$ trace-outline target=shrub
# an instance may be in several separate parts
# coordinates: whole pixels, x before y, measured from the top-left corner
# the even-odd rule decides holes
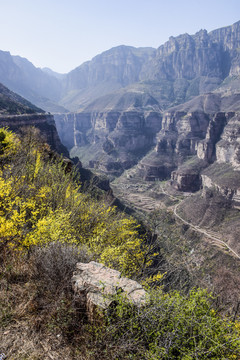
[[[190,292],[189,296],[184,296],[177,292],[173,292],[169,294],[165,294],[160,290],[155,290],[150,292],[149,301],[146,306],[140,308],[136,308],[123,298],[118,295],[116,300],[118,304],[116,308],[112,313],[108,314],[108,321],[105,328],[105,332],[100,335],[100,339],[106,343],[109,358],[124,359],[175,359],[214,359],[218,360],[222,359],[238,359],[240,355],[240,334],[236,326],[227,319],[221,318],[212,307],[211,302],[212,299],[206,290],[195,289]]]
[[[51,292],[61,292],[66,290],[69,291],[71,287],[71,278],[73,274],[77,262],[89,262],[91,259],[90,255],[86,247],[82,246],[79,246],[57,242],[52,242],[44,247],[36,247],[33,252],[32,256],[34,256],[32,260],[34,265],[35,271],[35,276],[43,282]]]

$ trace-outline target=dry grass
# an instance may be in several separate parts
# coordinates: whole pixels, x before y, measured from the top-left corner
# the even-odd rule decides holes
[[[9,253],[2,256],[0,266],[0,353],[4,353],[8,360],[41,360],[46,359],[67,360],[86,360],[90,359],[87,349],[84,343],[88,337],[82,335],[84,327],[84,320],[85,314],[78,311],[75,305],[73,296],[67,282],[69,280],[70,270],[75,264],[73,259],[70,264],[68,261],[70,256],[73,255],[74,249],[66,249],[66,246],[62,247],[56,244],[56,249],[50,248],[48,252],[47,249],[39,250],[29,257]],[[60,261],[63,261],[62,267],[65,267],[65,278],[56,279],[57,270],[59,272]],[[46,272],[42,273],[40,271],[46,264]],[[82,261],[86,254],[82,252],[80,255]],[[57,258],[55,250],[59,251],[59,256]],[[75,251],[75,261],[77,261],[77,255]],[[55,255],[55,262],[51,261]],[[77,345],[79,343],[80,352]]]

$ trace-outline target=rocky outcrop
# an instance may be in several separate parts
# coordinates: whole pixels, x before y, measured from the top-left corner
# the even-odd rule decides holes
[[[105,310],[110,307],[114,300],[113,296],[122,293],[123,293],[130,302],[137,306],[145,305],[146,299],[146,293],[142,286],[137,282],[121,276],[120,272],[106,267],[103,265],[92,261],[89,263],[78,263],[76,266],[76,271],[73,276],[72,281],[75,294],[82,306],[86,308],[88,317],[91,321],[95,318],[99,310]]]
[[[200,174],[197,171],[196,173],[183,171],[182,172],[178,170],[179,171],[173,171],[171,174],[171,185],[173,185],[177,190],[185,192],[194,192],[199,190],[202,183]]]
[[[221,139],[216,145],[216,159],[218,163],[230,163],[236,170],[240,170],[240,113],[236,113],[232,112],[232,113],[228,114],[228,120],[227,124],[224,129],[222,134]]]
[[[15,132],[19,132],[22,127],[34,126],[40,130],[42,135],[45,137],[47,143],[50,145],[51,149],[56,151],[60,154],[62,154],[65,156],[69,156],[68,151],[64,145],[61,142],[57,132],[54,119],[52,115],[42,114],[24,114],[20,115],[4,115],[0,116],[0,127],[7,127],[11,130]]]
[[[201,175],[203,188],[214,188],[217,192],[223,196],[229,201],[231,201],[232,205],[236,207],[240,207],[240,171],[233,167],[230,162],[224,162],[220,163],[216,162],[210,166],[203,170]]]

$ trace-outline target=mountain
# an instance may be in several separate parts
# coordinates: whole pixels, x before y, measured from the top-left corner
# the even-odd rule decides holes
[[[2,84],[0,82],[0,116],[4,115],[19,114],[17,115],[23,114],[40,113],[44,113],[43,109],[38,108],[25,99],[15,93],[11,91],[6,87]]]
[[[19,94],[37,106],[44,109],[45,111],[58,112],[66,112],[66,109],[56,103],[59,100],[61,92],[61,85],[58,79],[46,73],[40,69],[35,67],[33,64],[26,59],[19,56],[13,56],[8,52],[0,51],[0,82],[6,86],[11,90]]]
[[[140,181],[168,180],[172,190],[183,193],[193,194],[179,206],[184,218],[192,221],[195,225],[213,228],[239,253],[239,240],[240,176],[240,61],[239,53],[240,43],[240,21],[230,26],[209,32],[201,30],[194,35],[183,34],[175,38],[171,37],[166,43],[146,57],[136,71],[123,72],[121,51],[127,51],[129,57],[133,50],[120,47],[116,49],[120,58],[118,63],[119,72],[111,65],[115,49],[100,55],[92,62],[86,63],[77,70],[75,79],[76,83],[69,88],[69,92],[76,90],[76,98],[72,97],[70,107],[78,105],[79,111],[55,116],[56,124],[61,138],[73,156],[78,156],[85,165],[113,177],[122,175],[119,179],[119,185],[127,177],[137,184]],[[111,57],[105,71],[100,71],[99,60],[102,63],[107,54]],[[107,87],[108,79],[114,79],[115,83],[114,91],[110,92]],[[101,86],[103,90],[101,96],[96,93]],[[196,205],[198,203],[198,214],[194,217]],[[77,88],[82,84],[81,94]],[[88,77],[90,67],[92,76]],[[96,94],[92,93],[95,86]]]
[[[42,71],[49,75],[58,79],[62,79],[67,75],[59,73],[58,73],[47,67],[43,67],[45,68],[41,68]]]
[[[169,41],[162,45],[158,49],[146,48],[135,48],[127,46],[119,46],[111,49],[99,55],[67,74],[63,82],[62,95],[60,103],[72,111],[82,110],[96,98],[123,88],[148,92],[158,101],[163,108],[167,108],[185,102],[193,97],[203,93],[216,90],[224,82],[233,82],[234,78],[239,76],[239,33],[240,21],[230,26],[207,33],[207,30],[201,30],[194,35],[184,34],[177,37],[170,37]]]
[[[13,56],[8,52],[0,51],[0,80],[3,84],[26,98],[46,111],[56,112],[77,111],[82,110],[99,97],[123,89],[134,91],[143,91],[148,93],[158,101],[160,106],[165,109],[177,105],[206,92],[214,91],[219,88],[224,89],[236,87],[239,91],[239,68],[239,34],[240,21],[230,26],[209,32],[201,30],[194,35],[185,34],[175,37],[170,37],[168,41],[157,49],[149,48],[137,48],[121,45],[106,51],[96,56],[90,61],[86,62],[67,74],[59,74],[47,68],[43,69],[37,68],[26,59],[19,56]]]
[[[208,134],[211,119],[220,112],[238,111],[239,107],[240,81],[239,64],[240,21],[233,25],[207,33],[204,29],[193,35],[184,34],[171,39],[156,50],[147,48],[139,49],[122,46],[104,52],[66,75],[63,89],[68,95],[61,101],[70,108],[79,107],[80,111],[55,117],[60,136],[68,148],[88,166],[93,166],[105,172],[118,175],[126,169],[138,163],[143,156],[156,146],[161,147],[163,143],[171,142],[171,147],[177,147],[180,155],[176,157],[174,151],[164,145],[166,149],[166,157],[173,153],[175,158],[170,161],[162,158],[161,152],[153,150],[148,157],[142,173],[145,178],[161,178],[170,177],[171,172],[184,162],[186,158],[197,154],[197,142],[201,142]],[[175,113],[178,124],[185,120],[186,126],[181,125],[181,131],[172,127],[175,120],[170,120],[170,128],[166,131],[161,124],[167,125],[168,111],[173,118]],[[189,112],[198,112],[194,121],[189,114],[188,126],[186,118]],[[220,141],[221,130],[215,137]],[[150,176],[147,166],[154,172]],[[164,167],[161,161],[165,161],[168,165]],[[192,124],[195,120],[196,130]],[[224,124],[219,127],[224,129]]]
[[[69,73],[68,73],[63,82],[63,96],[60,103],[72,111],[78,110],[84,107],[95,99],[101,96],[122,88],[128,85],[139,81],[139,77],[143,64],[154,54],[155,50],[152,48],[136,48],[128,46],[118,46],[102,53],[93,58],[91,61],[86,62]]]

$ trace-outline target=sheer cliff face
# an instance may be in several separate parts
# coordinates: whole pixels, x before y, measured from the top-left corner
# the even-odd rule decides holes
[[[136,48],[128,46],[118,46],[102,53],[93,58],[92,60],[85,63],[75,69],[68,74],[63,82],[63,88],[61,104],[72,110],[77,110],[82,108],[90,103],[95,99],[99,97],[124,87],[128,85],[139,81],[139,75],[143,65],[154,53],[156,49],[148,48]]]
[[[216,145],[216,161],[219,163],[230,163],[235,170],[240,170],[240,113],[229,113],[228,120],[222,134],[221,139]]]
[[[197,77],[203,76],[223,78],[223,67],[221,62],[222,54],[222,49],[220,44],[213,42],[207,32],[203,30],[198,33],[194,36],[191,36],[187,34],[182,35],[176,38],[171,37],[168,42],[163,45],[159,48],[157,50],[155,58],[148,64],[143,69],[141,76],[142,80],[150,79],[159,81],[163,79],[171,80],[175,80],[178,78],[184,78],[188,80],[191,80]]]
[[[158,48],[154,57],[144,66],[140,75],[141,79],[146,80],[150,79],[159,81],[163,79],[174,80],[182,78],[189,80],[199,77],[206,77],[224,79],[227,75],[239,74],[239,60],[238,56],[240,44],[240,21],[236,24],[207,33],[207,30],[202,30],[192,36],[185,34],[175,37],[170,37],[169,41]]]
[[[227,164],[232,170],[231,176],[229,176],[229,168],[225,178],[229,177],[229,185],[226,180],[224,187],[226,188],[220,191],[232,194],[240,190],[240,185],[235,184],[239,181],[234,182],[234,178],[239,177],[240,163],[240,123],[239,100],[238,94],[221,95],[218,93],[214,94],[205,94],[177,107],[170,109],[163,114],[162,123],[162,127],[156,137],[156,148],[139,162],[138,167],[141,174],[146,180],[167,179],[171,177],[173,186],[182,191],[195,191],[200,189],[201,184],[214,183],[211,179],[211,172],[207,181],[207,173],[203,176],[201,175],[204,168],[218,164]],[[222,176],[214,175],[218,182]],[[235,187],[232,190],[233,182]]]
[[[139,159],[156,143],[155,135],[161,128],[162,113],[157,104],[151,97],[142,96],[138,94],[133,96],[130,94],[129,96],[119,97],[102,100],[102,107],[103,111],[97,110],[100,104],[93,104],[92,108],[78,113],[59,115],[55,115],[55,119],[57,127],[61,140],[69,149],[73,148],[72,153],[73,156],[79,156],[84,165],[97,168],[109,173],[120,175],[123,170],[136,164]],[[118,109],[120,103],[122,111]]]
[[[85,63],[69,73],[66,78],[65,85],[68,91],[69,90],[79,89],[87,87],[95,86],[102,82],[111,82],[119,85],[119,87],[125,86],[131,83],[139,81],[139,74],[143,65],[155,51],[153,48],[136,48],[128,46],[118,46],[102,53],[93,58],[91,61]]]
[[[8,115],[0,115],[0,127],[7,127],[11,130],[18,133],[23,127],[33,126],[37,128],[41,131],[41,135],[45,138],[46,142],[50,145],[51,149],[65,156],[69,156],[68,150],[61,142],[56,128],[54,119],[52,115],[42,114],[35,113],[35,114]]]

